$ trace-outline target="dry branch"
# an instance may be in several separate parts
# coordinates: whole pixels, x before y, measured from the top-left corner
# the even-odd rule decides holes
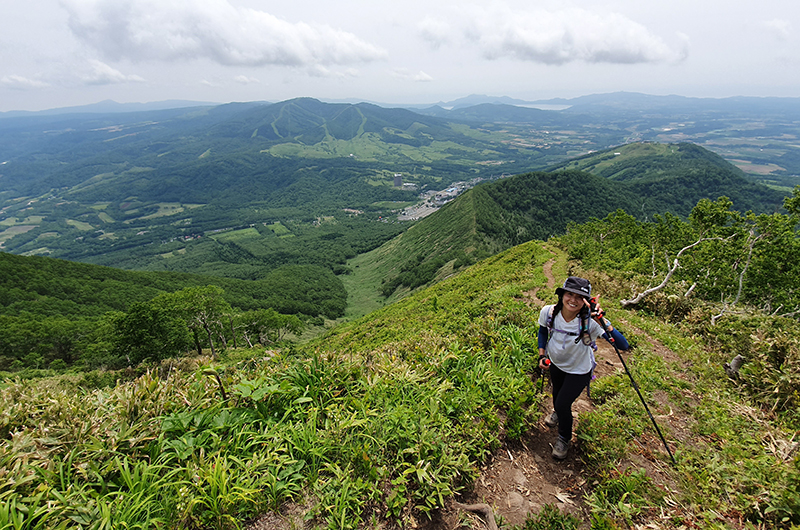
[[[655,287],[646,290],[640,293],[632,299],[621,301],[622,306],[625,307],[639,303],[647,296],[664,288],[670,280],[672,276],[679,267],[679,259],[684,252],[696,246],[705,241],[714,240],[723,240],[719,237],[709,238],[704,238],[699,239],[693,243],[682,248],[677,254],[665,277],[660,284]]]
[[[755,233],[752,228],[748,237],[749,243],[749,248],[747,260],[739,276],[738,283],[738,289],[736,297],[730,306],[731,307],[735,306],[739,301],[743,287],[744,277],[749,267],[752,257],[754,246],[757,241],[763,237],[763,234],[755,237]],[[715,325],[717,320],[723,316],[728,308],[727,303],[718,315],[712,316],[711,321],[712,325]]]

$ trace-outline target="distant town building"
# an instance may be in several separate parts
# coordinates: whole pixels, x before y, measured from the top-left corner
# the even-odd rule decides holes
[[[394,176],[394,187],[402,187],[403,185],[402,174],[400,173],[395,173]]]

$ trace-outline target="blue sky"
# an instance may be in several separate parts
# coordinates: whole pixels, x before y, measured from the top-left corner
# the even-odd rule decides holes
[[[121,103],[162,101],[174,99],[215,102],[267,100],[278,101],[305,95],[327,100],[353,99],[391,104],[419,104],[453,100],[473,93],[533,100],[620,91],[700,97],[757,96],[800,96],[800,1],[673,0],[659,3],[639,0],[507,1],[494,2],[397,0],[390,3],[356,0],[323,1],[187,0],[1,0],[0,5],[0,111],[35,110],[87,104],[110,99]]]

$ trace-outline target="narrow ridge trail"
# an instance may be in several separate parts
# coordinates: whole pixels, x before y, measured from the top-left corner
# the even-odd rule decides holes
[[[547,384],[543,390],[548,396],[541,407],[539,421],[517,441],[505,443],[487,459],[470,491],[447,500],[444,508],[431,514],[431,520],[424,517],[406,522],[406,527],[418,530],[491,530],[523,525],[527,518],[540,512],[544,505],[556,505],[561,511],[574,514],[583,521],[581,529],[589,529],[590,510],[583,499],[592,487],[586,481],[580,441],[573,439],[573,446],[565,460],[556,462],[550,453],[558,432],[544,425],[544,417],[551,412],[550,388]],[[653,429],[636,439],[637,451],[620,464],[620,468],[644,468],[652,481],[669,492],[676,488],[663,457],[664,447]],[[649,403],[652,410],[668,410],[669,414],[656,417],[674,452],[675,444],[692,443],[687,425],[692,420],[664,395],[654,395],[655,403]],[[521,293],[530,310],[537,316],[541,307],[555,302],[556,275],[565,276],[567,271],[553,271],[557,261],[554,257],[541,265],[546,281],[544,286]],[[282,514],[265,514],[247,526],[247,530],[286,530],[304,527],[303,518],[304,506],[295,506]],[[613,347],[602,339],[597,344],[595,376],[599,378],[624,371]],[[614,323],[629,337],[636,336],[650,344],[655,353],[671,364],[680,362],[676,354],[641,330],[630,327],[623,317]],[[584,391],[573,406],[577,422],[582,414],[592,410],[593,405]],[[663,513],[640,527],[651,528],[650,523],[657,524],[659,517],[671,517]],[[390,522],[384,529],[395,530],[395,526]]]
[[[564,512],[571,513],[588,522],[590,511],[583,499],[588,490],[580,454],[580,442],[573,438],[573,446],[564,462],[552,459],[551,450],[558,432],[544,425],[544,419],[551,411],[550,387],[546,384],[544,391],[547,395],[537,424],[517,442],[508,443],[495,452],[484,467],[471,492],[460,500],[465,504],[483,503],[492,507],[494,517],[503,522],[503,526],[522,525],[529,516],[536,514],[547,504],[555,505]],[[622,467],[644,468],[656,484],[664,485],[668,491],[674,486],[667,470],[668,465],[654,455],[664,453],[663,445],[655,432],[648,432],[636,442],[640,450],[627,462],[621,463]],[[676,438],[681,443],[691,437],[686,426],[689,419],[672,410],[679,408],[670,405],[666,396],[657,396],[659,408],[669,410],[671,414],[656,417],[663,430],[666,426],[667,437],[673,451]],[[532,311],[538,312],[542,306],[556,302],[555,287],[557,282],[553,270],[555,258],[543,264],[543,272],[547,280],[546,285],[523,294]],[[624,371],[614,347],[602,340],[597,343],[595,376],[598,378]],[[454,500],[446,513],[441,513],[441,519],[422,526],[430,530],[453,530],[464,527],[459,521],[459,516],[463,522],[464,514],[457,514],[459,503]],[[679,362],[676,354],[638,329],[630,329],[622,319],[618,324],[626,335],[644,336],[658,355],[668,362]],[[572,406],[578,422],[580,416],[594,408],[585,391]],[[468,513],[473,529],[487,529],[485,520],[472,513]],[[589,528],[589,523],[585,522],[580,528]]]

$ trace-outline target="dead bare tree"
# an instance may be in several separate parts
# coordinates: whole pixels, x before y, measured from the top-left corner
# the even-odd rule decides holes
[[[664,288],[667,284],[680,265],[679,261],[682,255],[687,251],[706,241],[715,240],[720,241],[724,239],[720,237],[702,237],[693,243],[684,247],[678,252],[668,270],[666,275],[660,284],[654,287],[648,289],[636,295],[633,299],[621,300],[622,307],[625,307],[638,304],[647,296]],[[668,265],[669,263],[669,256],[665,255]]]
[[[748,254],[747,259],[738,279],[738,290],[735,298],[731,304],[723,304],[723,308],[719,314],[712,316],[711,321],[712,325],[715,325],[718,319],[722,317],[728,310],[736,305],[740,299],[743,287],[744,278],[749,267],[756,242],[764,236],[763,234],[756,236],[754,229],[751,229],[748,236]]]

